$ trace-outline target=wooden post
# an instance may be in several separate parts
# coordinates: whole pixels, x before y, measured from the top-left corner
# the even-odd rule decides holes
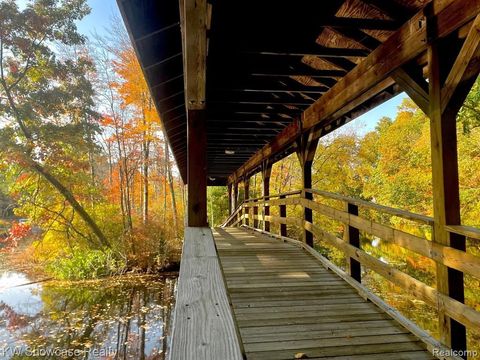
[[[233,211],[235,211],[237,209],[238,205],[238,182],[234,182],[233,185]],[[241,216],[241,212],[238,212],[236,216],[236,220],[240,220],[239,219]]]
[[[312,161],[306,161],[302,167],[303,189],[312,189]],[[313,214],[311,209],[307,207],[304,207],[304,221],[306,222],[313,223]],[[305,242],[308,246],[313,247],[313,234],[309,231],[304,229],[304,236]],[[302,194],[305,198],[309,200],[313,200],[313,193],[303,191]]]
[[[353,226],[347,225],[345,233],[345,241],[351,245],[360,248],[360,239],[359,230]],[[359,282],[361,282],[361,264],[356,260],[352,258],[348,258],[348,271],[350,276]],[[347,203],[346,205],[346,209],[348,213],[354,215],[358,215],[358,206],[353,204]]]
[[[254,217],[259,216],[258,215],[258,206],[257,201],[254,201],[253,204],[253,216],[254,216],[253,222],[253,226],[254,228],[258,228],[258,219]]]
[[[250,178],[245,178],[244,181],[244,202],[246,202],[249,198],[249,188]],[[244,223],[245,225],[249,226],[250,222],[249,219],[250,215],[251,211],[250,212],[250,207],[246,208],[245,207],[244,213],[249,216],[248,218],[245,218]]]
[[[238,206],[238,182],[235,182],[233,185],[233,210],[236,210]]]
[[[229,212],[229,216],[233,214],[234,209],[232,209],[232,183],[228,184],[228,202]]]
[[[432,178],[433,192],[434,228],[433,241],[459,250],[466,251],[465,237],[447,232],[445,225],[461,225],[458,168],[456,116],[479,72],[480,44],[479,28],[480,24],[480,17],[477,16],[463,45],[458,43],[457,39],[443,40],[437,40],[429,44],[428,50],[429,72],[429,112],[431,131]],[[436,262],[436,274],[438,291],[464,304],[464,278],[463,273]],[[466,351],[466,329],[464,325],[447,316],[441,304],[439,311],[439,324],[440,340],[446,345],[457,351]],[[431,38],[435,38],[438,30],[434,21],[429,21],[426,26]]]
[[[207,0],[185,0],[180,2],[180,17],[182,33],[182,45],[184,57],[184,75],[185,101],[187,109],[187,172],[188,196],[187,225],[193,227],[202,227],[207,225],[207,156],[206,113],[206,71],[207,37],[206,31],[207,15]]]
[[[206,126],[206,114],[205,110],[188,110],[187,114],[188,160],[188,170],[187,174],[188,182],[188,215],[187,220],[188,226],[195,227],[202,227],[207,226],[207,159],[206,155],[207,151]]]
[[[270,179],[271,175],[272,165],[270,162],[264,162],[262,165],[262,171],[263,189],[263,193],[264,201],[268,201],[267,197],[268,198],[270,194]],[[270,222],[265,220],[265,216],[269,216],[270,214],[270,208],[268,205],[264,205],[263,210],[264,221],[263,224],[263,230],[267,232],[271,231],[270,230]]]
[[[282,218],[286,218],[287,216],[287,212],[286,205],[280,205],[279,208],[280,217]],[[286,237],[287,235],[287,225],[285,224],[280,224],[280,235]],[[286,196],[284,195],[280,195],[280,199],[286,199]]]
[[[318,143],[318,139],[314,139],[314,132],[310,131],[300,137],[299,141],[297,141],[297,155],[302,168],[303,189],[302,194],[306,199],[313,200],[313,194],[309,192],[305,192],[305,189],[312,189],[312,165]],[[307,246],[313,247],[313,235],[310,231],[303,229],[303,237]],[[313,223],[313,216],[311,208],[304,207],[304,221],[306,222]]]

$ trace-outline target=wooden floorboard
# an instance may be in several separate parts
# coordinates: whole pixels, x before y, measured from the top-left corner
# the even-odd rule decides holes
[[[314,257],[297,247],[242,228],[219,228],[213,232],[235,318],[242,340],[247,360],[270,360],[293,359],[302,352],[309,359],[333,359],[337,360],[352,359],[387,359],[434,359],[422,342],[375,305],[361,297],[358,292],[334,273],[324,268]]]

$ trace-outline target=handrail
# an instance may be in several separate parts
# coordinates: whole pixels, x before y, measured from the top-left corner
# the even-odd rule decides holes
[[[227,218],[221,226],[222,227],[224,227],[230,225],[231,222],[238,214],[243,208],[244,202],[241,202],[228,218]]]
[[[297,190],[288,192],[284,193],[265,196],[254,198],[249,198],[244,201],[245,202],[254,202],[260,200],[265,200],[274,198],[278,198],[282,196],[288,196],[297,195],[302,193],[302,190]]]
[[[403,210],[397,209],[390,207],[370,202],[365,200],[357,199],[350,197],[325,191],[312,189],[305,189],[305,193],[306,192],[319,195],[325,197],[350,203],[356,205],[372,209],[376,211],[386,213],[395,216],[415,221],[424,223],[430,225],[434,225],[434,218],[427,216],[413,213]]]
[[[243,360],[242,346],[230,304],[223,275],[211,229],[198,227],[186,227],[178,284],[172,331],[172,340],[169,360],[222,359]],[[197,354],[201,350],[201,357]]]
[[[466,237],[477,240],[480,240],[480,229],[474,227],[462,225],[448,225],[444,228],[449,232],[454,233],[465,236]]]
[[[361,296],[369,300],[384,311],[423,342],[431,353],[437,353],[442,352],[445,354],[451,353],[451,350],[436,339],[426,331],[421,328],[416,324],[407,318],[399,311],[387,303],[364,285],[354,279],[347,273],[339,267],[334,264],[315,250],[302,242],[288,237],[274,234],[247,226],[243,225],[247,229],[261,233],[301,248],[310,254],[323,264],[327,269],[332,271],[357,290]],[[462,360],[461,357],[453,355],[442,357],[446,360]]]

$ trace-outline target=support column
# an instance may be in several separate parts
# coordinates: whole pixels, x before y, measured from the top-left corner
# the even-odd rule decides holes
[[[360,248],[360,239],[359,230],[353,226],[347,225],[345,233],[345,241],[356,248]],[[347,268],[350,276],[359,282],[361,282],[361,264],[356,260],[350,257],[348,259],[348,264]],[[356,215],[358,216],[358,206],[350,203],[346,203],[346,209],[349,214]]]
[[[187,172],[188,184],[188,201],[187,224],[191,227],[202,227],[208,225],[207,216],[207,159],[206,155],[207,151],[206,124],[206,110],[188,110],[187,114],[188,160],[188,168]]]
[[[238,182],[235,182],[233,185],[233,211],[237,209],[238,205]]]
[[[228,202],[229,212],[229,216],[232,215],[232,214],[234,210],[232,207],[233,206],[232,201],[232,183],[228,184]]]
[[[270,196],[270,179],[271,175],[272,165],[270,162],[264,162],[262,165],[262,171],[263,189],[263,193],[264,201],[268,201],[270,200],[266,198]],[[269,216],[270,214],[270,208],[268,205],[264,205],[263,208],[263,215],[264,219],[263,226],[263,230],[269,232],[270,230],[270,222],[265,220],[265,216]]]
[[[313,200],[313,194],[309,192],[305,192],[305,189],[312,189],[312,165],[318,143],[318,139],[313,139],[314,131],[311,131],[306,134],[301,136],[301,137],[297,143],[297,154],[302,170],[303,190],[302,195],[309,200]],[[310,231],[303,229],[304,238],[305,242],[308,246],[313,247],[313,235]],[[313,217],[312,210],[304,205],[304,221],[306,222],[313,223]]]
[[[249,192],[250,178],[245,178],[244,181],[244,202],[246,202],[249,198]],[[249,219],[251,211],[250,207],[246,207],[244,211],[245,211],[245,214],[249,216],[249,217],[244,219],[246,220],[244,221],[245,225],[249,226],[250,224],[250,219]]]
[[[280,217],[282,218],[286,218],[287,216],[287,214],[286,205],[280,205],[279,208]],[[287,235],[287,224],[280,224],[280,235],[286,237]],[[281,194],[280,199],[286,199],[286,196]]]
[[[458,39],[438,40],[429,44],[428,52],[429,70],[429,112],[431,131],[431,147],[434,223],[434,232],[433,241],[442,245],[449,246],[462,251],[466,250],[465,236],[450,233],[445,230],[446,225],[461,225],[459,188],[456,117],[477,76],[480,69],[479,61],[480,57],[480,17],[477,16],[463,44],[459,44]],[[437,287],[438,291],[464,304],[464,278],[463,273],[436,262]],[[466,351],[466,329],[464,325],[447,316],[444,309],[439,307],[439,324],[440,340],[446,345],[457,351]],[[427,22],[427,28],[431,36],[435,36],[437,30],[435,22]]]
[[[253,227],[258,229],[259,227],[258,222],[259,224],[259,220],[255,217],[258,217],[258,207],[257,200],[256,200],[252,203],[253,207]]]
[[[434,242],[444,245],[451,246],[461,250],[465,250],[465,238],[461,239],[457,236],[451,235],[444,229],[446,225],[460,225],[460,212],[459,191],[456,124],[456,112],[448,111],[441,113],[441,63],[436,45],[432,45],[429,50],[430,72],[430,113],[433,199],[434,217]],[[436,262],[437,286],[438,291],[464,303],[464,282],[463,273]],[[464,326],[446,315],[444,309],[439,309],[439,328],[441,341],[455,350],[464,350],[466,346],[466,330]]]
[[[184,77],[185,99],[187,110],[187,173],[188,193],[187,216],[187,225],[191,227],[200,227],[207,226],[207,155],[206,100],[206,66],[207,44],[207,0],[185,0],[180,2],[180,19],[182,31],[182,46],[184,58]]]

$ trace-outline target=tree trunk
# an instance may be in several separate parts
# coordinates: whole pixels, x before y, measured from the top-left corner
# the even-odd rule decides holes
[[[120,140],[120,134],[118,130],[118,125],[115,119],[115,136],[119,154],[118,165],[119,169],[118,172],[119,176],[120,190],[120,202],[122,215],[122,219],[124,231],[128,229],[127,220],[126,210],[125,187],[125,183],[123,165],[123,153]]]
[[[176,201],[175,197],[175,193],[172,174],[169,161],[169,157],[168,144],[166,147],[166,157],[167,169],[168,181],[171,194],[171,198],[173,214],[173,221],[175,237],[178,238],[178,218]]]
[[[72,192],[67,188],[54,176],[39,164],[31,158],[31,153],[32,149],[25,154],[25,158],[32,169],[48,181],[53,187],[57,189],[64,198],[69,202],[72,207],[80,216],[97,237],[101,245],[110,248],[111,246],[109,242],[101,230],[96,223],[83,207],[76,199]],[[2,78],[2,84],[6,94],[9,104],[13,111],[16,121],[27,141],[33,143],[33,137],[29,130],[26,126],[20,114],[4,80]]]
[[[126,151],[125,139],[122,133],[121,143],[123,154],[122,162],[123,166],[123,171],[125,190],[124,196],[125,202],[125,210],[126,214],[127,228],[129,231],[133,229],[132,214],[131,198],[130,183],[130,178],[128,170],[128,163]]]
[[[33,160],[29,158],[27,158],[28,163],[33,170],[43,177],[62,194],[72,207],[92,230],[99,240],[101,245],[105,246],[110,248],[111,246],[109,242],[101,230],[96,223],[86,211],[81,204],[77,201],[72,192],[68,189],[42,166]]]
[[[165,150],[165,154],[164,173],[164,201],[163,220],[163,224],[165,228],[166,226],[166,222],[167,200],[167,192],[168,164],[168,144],[166,138],[164,134]]]
[[[142,204],[143,202],[142,214],[143,224],[147,224],[148,220],[149,210],[149,155],[150,141],[143,141],[142,147],[143,145],[143,162],[142,166],[143,188],[143,194],[142,199],[143,197]]]

